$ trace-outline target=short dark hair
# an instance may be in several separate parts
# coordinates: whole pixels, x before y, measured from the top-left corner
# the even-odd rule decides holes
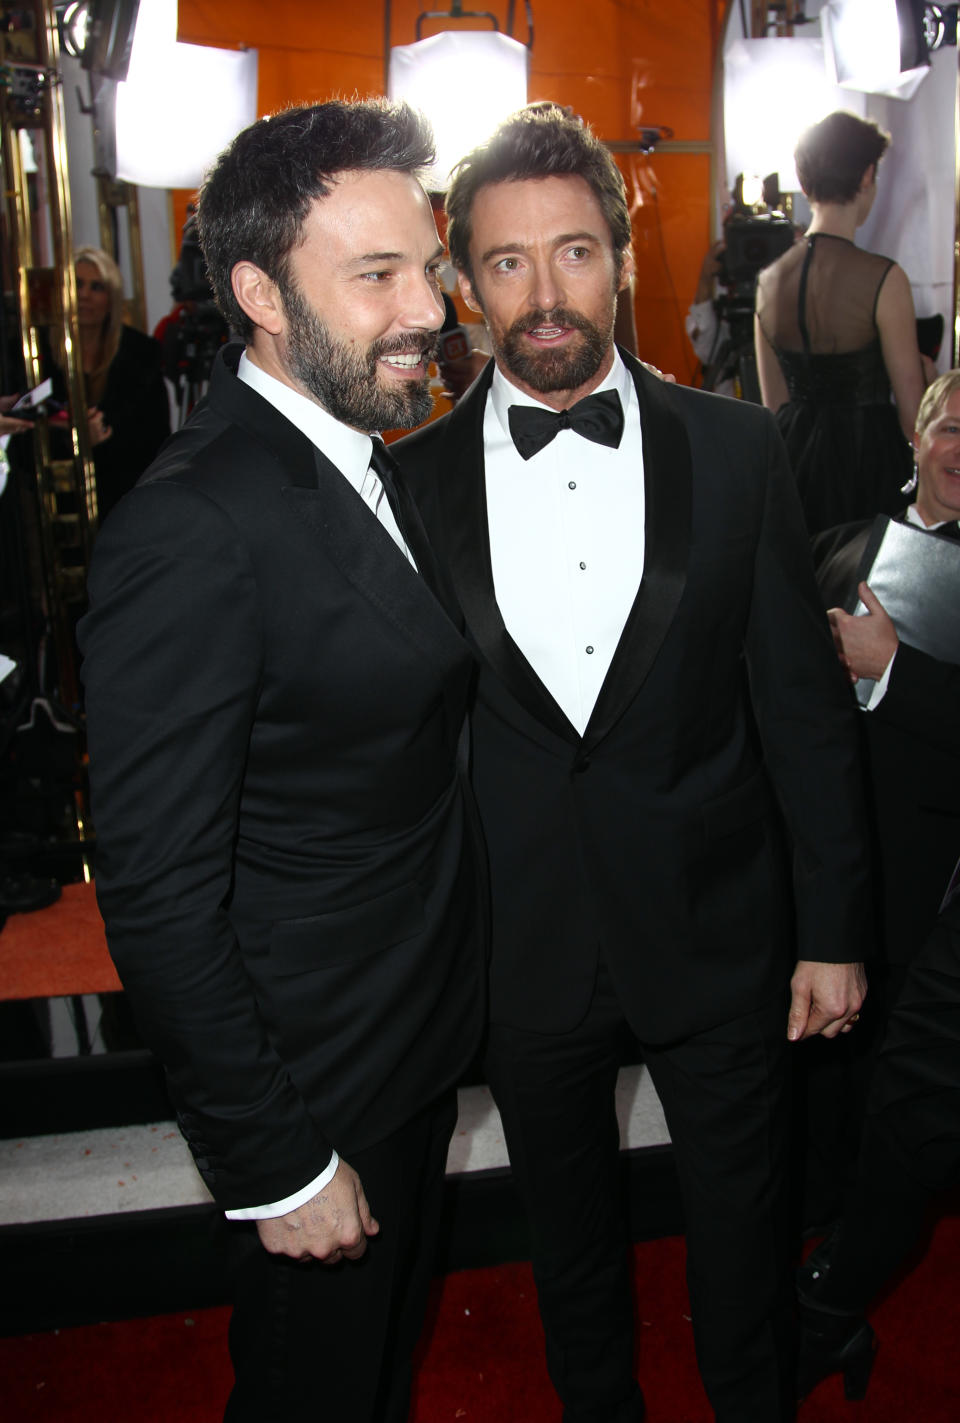
[[[557,176],[579,176],[587,182],[598,200],[610,230],[615,253],[619,261],[631,242],[631,228],[624,181],[609,151],[586,124],[569,109],[551,103],[537,103],[520,110],[505,120],[488,140],[463,158],[456,166],[446,201],[448,246],[453,264],[473,282],[469,253],[473,203],[482,187],[503,182]]]
[[[820,202],[848,203],[854,200],[867,168],[878,162],[890,144],[890,137],[875,121],[862,119],[851,112],[840,110],[832,113],[802,133],[793,156],[801,186],[808,199]]]
[[[371,99],[293,107],[262,119],[241,132],[219,158],[203,183],[198,206],[198,235],[217,303],[227,323],[248,341],[255,327],[237,303],[232,290],[231,273],[238,261],[251,261],[283,288],[288,280],[289,253],[302,241],[303,224],[315,199],[328,196],[335,176],[346,171],[394,170],[418,176],[434,161],[433,134],[426,119],[407,104]]]

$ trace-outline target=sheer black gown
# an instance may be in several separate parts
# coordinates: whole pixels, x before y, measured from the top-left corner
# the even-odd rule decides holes
[[[893,404],[876,322],[877,300],[893,260],[861,250],[846,238],[820,233],[808,236],[761,273],[757,293],[757,312],[762,330],[777,356],[789,390],[789,400],[775,414],[787,447],[810,533],[882,513],[895,514],[908,502],[900,488],[910,477],[913,457]]]

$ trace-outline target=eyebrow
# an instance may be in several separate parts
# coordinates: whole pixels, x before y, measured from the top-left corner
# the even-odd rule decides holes
[[[517,252],[524,253],[529,250],[528,246],[522,242],[517,241],[506,243],[498,243],[481,254],[481,260],[485,262],[500,255],[506,255]],[[568,243],[581,241],[602,242],[599,234],[586,230],[558,235],[553,241],[552,246],[557,247],[562,246]]]
[[[370,252],[349,260],[347,266],[357,268],[371,264],[387,262],[400,262],[410,260],[409,254],[401,251],[382,251],[380,252]],[[427,260],[428,263],[436,260],[443,255],[443,246],[439,244]]]

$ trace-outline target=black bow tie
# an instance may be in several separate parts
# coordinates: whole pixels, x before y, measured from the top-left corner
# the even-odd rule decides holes
[[[586,397],[567,410],[556,412],[537,406],[513,405],[508,408],[509,429],[516,448],[523,459],[527,460],[551,442],[562,429],[571,429],[589,440],[614,448],[618,447],[623,433],[624,417],[619,395],[615,390],[607,390]]]

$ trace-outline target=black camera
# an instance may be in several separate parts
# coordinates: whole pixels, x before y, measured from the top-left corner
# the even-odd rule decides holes
[[[759,272],[790,248],[794,240],[794,229],[789,219],[781,212],[774,211],[757,214],[734,212],[726,221],[724,229],[725,250],[721,258],[718,280],[727,288],[752,287]]]

